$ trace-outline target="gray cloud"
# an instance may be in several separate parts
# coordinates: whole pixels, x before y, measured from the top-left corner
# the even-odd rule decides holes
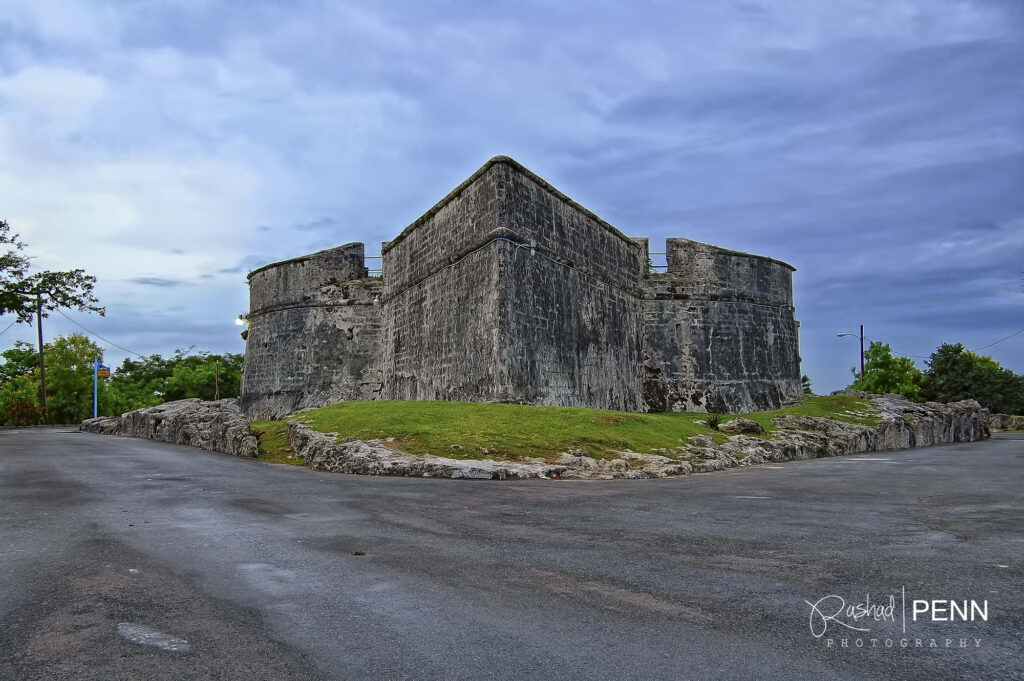
[[[296,224],[294,227],[295,230],[306,232],[315,231],[320,231],[330,229],[336,226],[338,222],[332,217],[328,216],[324,216],[312,220],[308,222]]]
[[[148,276],[129,278],[127,281],[137,285],[165,288],[176,287],[185,283],[179,280]]]
[[[248,272],[267,264],[278,260],[285,259],[291,256],[281,256],[258,254],[251,254],[243,258],[237,264],[227,268],[222,268],[217,270],[218,273],[227,274],[234,274]]]
[[[635,3],[581,7],[538,3],[454,5],[442,3],[134,4],[114,7],[64,4],[49,13],[36,2],[0,18],[0,153],[20,170],[15,182],[0,168],[0,195],[26,199],[16,210],[41,227],[31,240],[55,252],[72,239],[69,215],[109,250],[130,247],[132,266],[151,275],[125,280],[104,252],[67,246],[67,265],[98,271],[112,301],[136,301],[131,286],[148,285],[151,302],[112,307],[105,329],[155,351],[189,346],[236,351],[241,345],[231,321],[245,307],[245,283],[232,275],[313,250],[360,239],[376,250],[495,153],[509,153],[627,233],[659,240],[680,235],[793,262],[805,368],[820,390],[846,384],[851,348],[834,334],[865,322],[871,336],[924,356],[943,340],[977,347],[1018,329],[1024,224],[1024,74],[1019,67],[1024,21],[1020,2],[913,0],[906,3],[850,2]],[[1019,337],[987,351],[1008,366],[1024,372],[1024,345]]]

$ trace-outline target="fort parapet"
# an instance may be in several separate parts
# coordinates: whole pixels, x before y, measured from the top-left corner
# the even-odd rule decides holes
[[[774,409],[801,392],[798,341],[798,323],[794,317],[792,293],[792,266],[775,259],[728,250],[680,238],[667,239],[667,273],[648,276],[644,308],[645,361],[644,365],[645,403],[649,411],[702,411],[727,413]]]
[[[254,417],[275,417],[300,409],[348,400],[427,399],[591,407],[631,411],[742,411],[777,407],[800,392],[797,328],[792,303],[792,267],[782,262],[681,239],[667,240],[668,271],[657,275],[648,270],[647,240],[630,238],[510,158],[499,156],[491,160],[381,249],[383,280],[367,278],[361,242],[262,267],[249,275],[251,299],[241,405]]]

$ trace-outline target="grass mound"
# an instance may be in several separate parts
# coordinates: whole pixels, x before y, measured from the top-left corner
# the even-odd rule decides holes
[[[259,445],[258,459],[274,463],[281,463],[299,465],[303,465],[303,461],[296,456],[289,442],[287,430],[287,420],[277,421],[254,421],[250,423],[250,432],[257,436]]]
[[[395,448],[414,454],[428,454],[467,459],[518,459],[528,457],[546,457],[574,448],[586,449],[593,457],[616,457],[616,451],[629,450],[642,453],[663,453],[683,446],[692,435],[706,435],[721,443],[727,436],[707,426],[708,413],[664,413],[648,414],[579,408],[430,401],[376,401],[341,403],[301,413],[297,417],[319,432],[336,432],[340,438],[389,439]],[[846,396],[809,397],[799,404],[774,411],[743,415],[757,421],[770,432],[774,427],[770,419],[782,416],[822,416],[850,422],[873,424],[879,420],[866,400]],[[260,459],[295,464],[287,439],[285,421],[253,422],[253,432],[260,432]],[[725,422],[737,416],[731,415],[722,417]]]

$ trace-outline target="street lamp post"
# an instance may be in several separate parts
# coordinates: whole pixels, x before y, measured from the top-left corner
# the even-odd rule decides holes
[[[862,323],[859,327],[860,331],[859,334],[843,333],[838,334],[838,337],[842,337],[849,336],[858,337],[860,342],[860,378],[863,379],[865,371],[864,364],[864,326]]]

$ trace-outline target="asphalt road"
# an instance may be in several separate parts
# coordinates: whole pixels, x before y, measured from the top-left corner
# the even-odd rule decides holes
[[[999,436],[989,441],[886,454],[786,463],[667,480],[484,482],[348,476],[250,461],[152,442],[49,430],[0,431],[0,679],[559,679],[995,679],[1024,678],[1024,436]],[[912,622],[911,601],[920,599],[987,600],[987,622]],[[896,608],[879,619],[813,620],[810,604],[826,596],[886,606],[892,594]],[[812,635],[811,624],[827,627],[819,639]]]

